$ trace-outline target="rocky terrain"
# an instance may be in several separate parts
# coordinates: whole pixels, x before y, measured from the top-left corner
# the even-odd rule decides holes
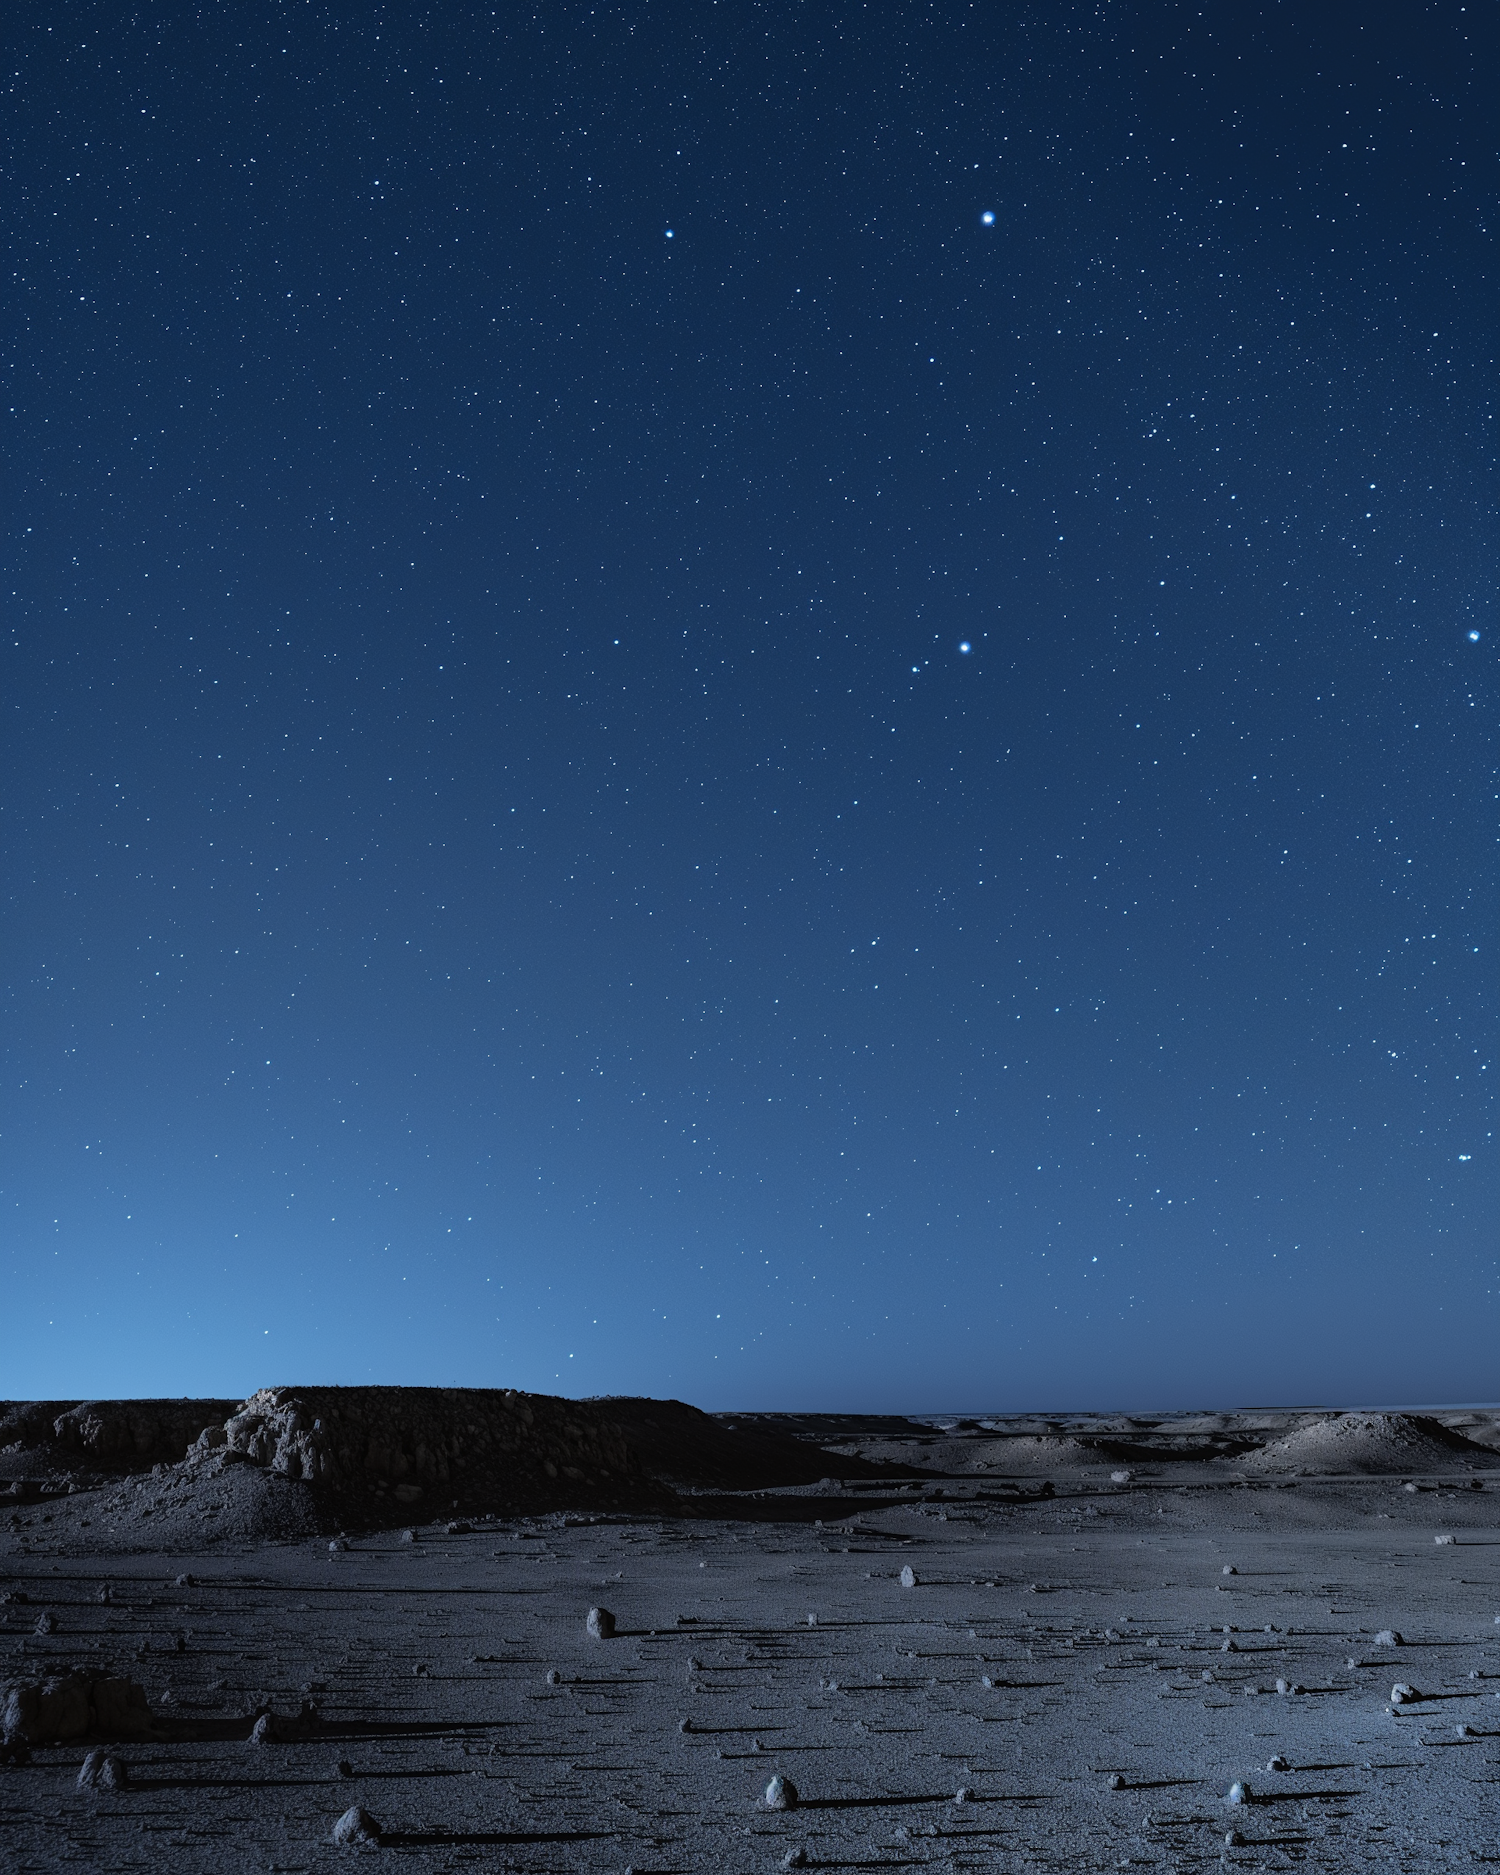
[[[5,1408],[0,1481],[25,1487],[0,1516],[0,1864],[8,1869],[316,1870],[362,1853],[425,1869],[765,1872],[791,1867],[989,1870],[1240,1867],[1423,1871],[1500,1861],[1500,1440],[1490,1413],[861,1418],[699,1414],[677,1405],[405,1390],[274,1389],[245,1401]]]

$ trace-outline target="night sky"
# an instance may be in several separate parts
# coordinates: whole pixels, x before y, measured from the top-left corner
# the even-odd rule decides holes
[[[1500,1261],[1494,1120],[1497,878],[1496,358],[1500,20],[1473,5],[690,5],[225,7],[19,6],[5,27],[0,1042],[0,1391],[11,1397],[213,1393],[317,1379],[671,1394],[711,1407],[933,1410],[1492,1400]]]

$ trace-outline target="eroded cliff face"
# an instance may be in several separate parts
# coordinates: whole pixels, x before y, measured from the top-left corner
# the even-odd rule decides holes
[[[94,1527],[93,1541],[125,1544],[283,1539],[453,1515],[526,1514],[573,1510],[651,1512],[684,1508],[683,1494],[808,1485],[839,1476],[880,1476],[889,1468],[768,1427],[728,1423],[680,1402],[633,1399],[574,1400],[507,1389],[280,1386],[234,1401],[50,1402],[0,1407],[0,1501],[56,1527],[66,1497]]]
[[[638,1492],[648,1483],[619,1429],[599,1405],[507,1390],[396,1388],[277,1388],[260,1389],[217,1429],[205,1429],[193,1449],[205,1458],[221,1447],[290,1480],[308,1483],[340,1496],[386,1499],[393,1504],[475,1505],[482,1500],[514,1501],[528,1495],[550,1500],[580,1492],[600,1501]]]

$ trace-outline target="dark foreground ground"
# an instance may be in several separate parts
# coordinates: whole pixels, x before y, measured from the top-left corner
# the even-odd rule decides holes
[[[9,1514],[0,1544],[0,1681],[108,1663],[142,1682],[159,1723],[155,1738],[118,1745],[130,1781],[116,1793],[75,1788],[86,1743],[34,1747],[29,1762],[0,1768],[0,1865],[9,1870],[315,1871],[363,1857],[420,1870],[663,1871],[771,1875],[791,1852],[822,1869],[1052,1870],[1245,1868],[1422,1871],[1500,1862],[1500,1478],[1487,1417],[1451,1434],[1377,1419],[1338,1438],[1306,1416],[1289,1460],[1273,1450],[1288,1424],[1093,1422],[776,1422],[782,1430],[922,1475],[688,1498],[672,1515],[571,1512],[358,1534],[150,1549],[91,1543],[109,1486]],[[250,1743],[255,1713],[296,1714],[305,1701],[319,1709],[304,1738]],[[336,1847],[331,1825],[357,1802],[383,1827],[379,1848]],[[761,1795],[776,1772],[796,1782],[800,1807],[774,1813]],[[617,1616],[614,1639],[590,1639],[584,1617],[597,1604]],[[1384,1466],[1391,1470],[1319,1472],[1308,1453]],[[1253,1801],[1225,1802],[1238,1779]]]

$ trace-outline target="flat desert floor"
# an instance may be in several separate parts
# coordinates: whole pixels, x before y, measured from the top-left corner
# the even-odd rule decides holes
[[[1265,1425],[1247,1453],[1228,1418],[1174,1450],[1161,1422],[1114,1463],[1087,1422],[775,1420],[827,1448],[910,1464],[920,1476],[691,1499],[689,1515],[566,1514],[426,1523],[331,1544],[327,1535],[199,1550],[89,1549],[102,1490],[15,1513],[0,1534],[0,1678],[110,1665],[140,1682],[159,1721],[156,1737],[118,1747],[128,1778],[118,1791],[77,1788],[83,1746],[41,1746],[0,1772],[0,1862],[8,1870],[316,1871],[363,1856],[420,1869],[767,1875],[780,1868],[1054,1870],[1243,1868],[1422,1871],[1500,1862],[1500,1470],[1488,1451],[1410,1448],[1430,1469],[1330,1472],[1283,1461]],[[354,1804],[381,1827],[378,1847],[339,1847],[331,1827]],[[292,1721],[307,1702],[317,1714],[250,1740],[256,1714]],[[773,1775],[796,1786],[795,1808],[766,1806]],[[593,1607],[613,1612],[612,1639],[585,1630]]]

